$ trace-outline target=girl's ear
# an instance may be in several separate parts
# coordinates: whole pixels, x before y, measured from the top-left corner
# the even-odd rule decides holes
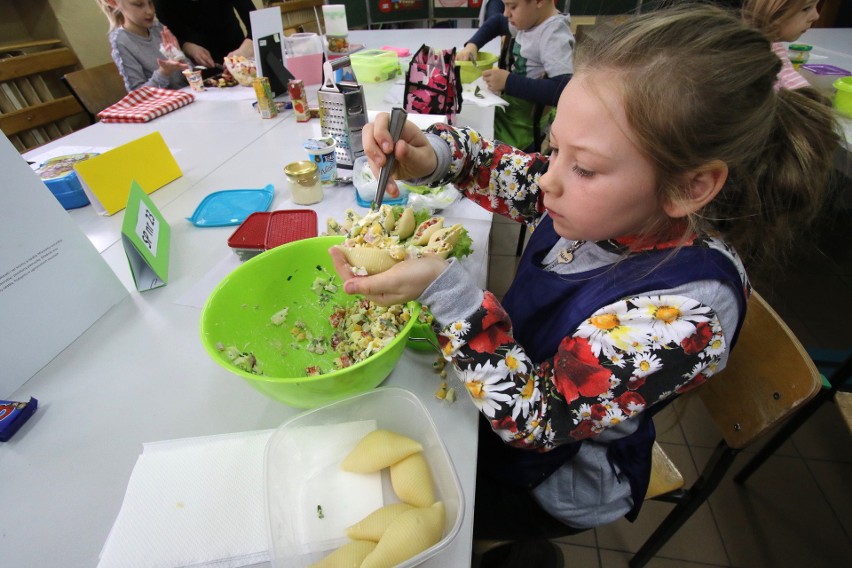
[[[726,164],[719,160],[715,160],[685,175],[684,182],[686,188],[678,198],[666,200],[663,205],[664,210],[669,217],[678,218],[685,217],[699,210],[715,198],[721,190],[727,180],[728,168]]]

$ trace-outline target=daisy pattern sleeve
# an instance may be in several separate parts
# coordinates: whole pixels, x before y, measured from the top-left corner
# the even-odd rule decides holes
[[[554,357],[534,366],[511,333],[509,318],[494,296],[486,291],[482,307],[468,319],[453,322],[442,331],[444,354],[453,359],[461,379],[479,410],[488,418],[493,430],[508,444],[522,448],[548,450],[565,443],[596,436],[605,430],[639,414],[651,406],[697,386],[714,374],[727,347],[718,317],[711,308],[687,297],[673,295],[632,297],[598,309],[562,340]]]
[[[448,172],[438,183],[442,185],[452,183],[470,199],[486,209],[517,221],[535,224],[545,212],[538,184],[539,177],[547,171],[548,158],[540,154],[527,154],[511,146],[482,138],[477,131],[467,128],[455,128],[445,124],[437,124],[430,127],[427,131],[438,136],[446,142],[450,149],[451,160]]]

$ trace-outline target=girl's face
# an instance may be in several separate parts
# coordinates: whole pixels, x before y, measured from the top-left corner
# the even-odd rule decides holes
[[[803,33],[809,29],[814,22],[818,19],[819,15],[817,7],[819,1],[813,0],[806,3],[802,9],[794,13],[787,18],[779,28],[779,36],[778,40],[789,42],[796,41]]]
[[[544,194],[544,204],[553,220],[555,230],[561,236],[569,239],[595,241],[639,234],[653,221],[666,217],[656,190],[656,178],[653,166],[633,141],[621,99],[620,81],[605,70],[575,74],[561,94],[555,119],[550,131],[550,142],[553,149],[548,170],[538,181]]]
[[[124,17],[125,22],[124,27],[126,30],[144,37],[148,37],[148,29],[153,26],[156,19],[156,14],[154,5],[152,0],[116,0],[116,5]]]
[[[542,12],[538,7],[542,1],[552,1],[550,0],[504,0],[504,14],[512,25],[521,30],[526,30],[531,28],[538,24],[540,15]]]

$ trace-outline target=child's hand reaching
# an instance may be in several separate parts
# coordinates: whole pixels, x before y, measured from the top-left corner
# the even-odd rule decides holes
[[[367,124],[364,128],[362,134],[362,141],[365,153],[374,176],[378,179],[380,169],[386,162],[386,153],[394,151],[396,161],[386,190],[389,196],[397,197],[399,192],[394,179],[407,179],[424,177],[432,173],[438,165],[434,150],[424,134],[416,125],[409,121],[405,123],[399,140],[394,148],[393,140],[389,131],[389,113],[380,113],[374,122]]]
[[[253,43],[251,39],[248,38],[244,39],[239,48],[233,51],[228,54],[229,57],[236,57],[241,56],[250,59],[254,57],[254,52]]]
[[[343,252],[338,247],[332,247],[329,251],[338,274],[344,282],[344,290],[349,294],[359,294],[380,305],[386,306],[403,303],[418,298],[423,292],[448,266],[447,261],[435,255],[426,255],[420,258],[406,260],[395,265],[387,271],[370,276],[354,276]]]
[[[476,61],[478,54],[478,47],[473,43],[467,43],[462,50],[457,52],[456,59],[460,61]]]
[[[205,48],[197,44],[190,42],[183,43],[183,51],[198,65],[213,69],[216,65],[209,51]]]
[[[488,90],[494,93],[500,94],[506,87],[506,81],[509,77],[509,72],[504,69],[487,69],[482,72],[482,78],[488,86]]]
[[[482,71],[482,78],[486,83],[490,91],[498,94],[504,90],[506,85],[507,79],[510,73],[506,70],[500,69],[488,69]]]
[[[159,72],[165,76],[167,76],[177,71],[182,71],[188,68],[188,64],[181,62],[169,59],[168,60],[158,59]]]

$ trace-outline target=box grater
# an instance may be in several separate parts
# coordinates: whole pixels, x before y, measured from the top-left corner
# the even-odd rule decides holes
[[[356,80],[350,68],[340,72],[342,78],[335,82],[337,72],[351,66],[348,55],[330,61],[326,61],[323,66],[324,78],[323,84],[318,92],[318,100],[322,135],[333,137],[336,142],[336,159],[338,168],[351,169],[356,159],[364,153],[361,137],[362,130],[367,121],[367,111],[363,88]]]

